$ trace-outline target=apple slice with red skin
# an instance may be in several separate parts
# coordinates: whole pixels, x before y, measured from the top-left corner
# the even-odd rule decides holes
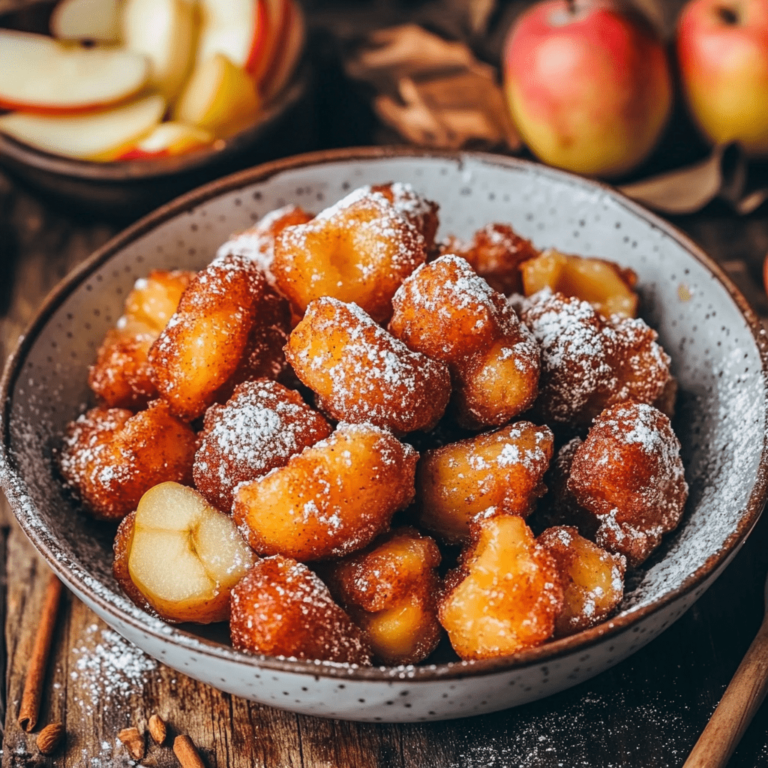
[[[266,8],[267,22],[267,31],[261,51],[256,56],[252,56],[245,67],[257,84],[261,83],[273,61],[280,55],[280,46],[285,40],[290,14],[290,0],[257,0]]]
[[[120,155],[140,137],[154,129],[159,122],[165,110],[165,101],[158,93],[101,111],[75,115],[38,115],[21,112],[14,112],[0,116],[0,131],[22,142],[47,152],[90,160],[111,160]]]
[[[257,61],[261,58],[268,43],[269,29],[269,15],[265,0],[199,0],[200,21],[196,60],[198,66],[218,53],[224,54],[236,67],[252,72]]]
[[[102,108],[126,100],[140,91],[147,82],[150,72],[149,62],[141,55],[116,48],[86,48],[64,44],[49,37],[9,30],[0,30],[0,109],[14,110],[20,109],[41,114],[69,114]]]
[[[188,0],[124,0],[121,17],[122,38],[125,48],[147,57],[151,65],[151,73],[148,86],[158,90],[170,102],[180,91],[191,70],[195,58],[197,30],[197,13],[195,4]]]
[[[201,149],[212,144],[215,138],[211,132],[194,126],[172,121],[167,121],[159,124],[152,132],[138,140],[134,145],[114,159],[124,161],[139,159],[154,159],[165,157],[176,156]]]
[[[50,22],[51,35],[61,40],[87,40],[108,43],[118,42],[120,38],[120,0],[62,0],[54,8]]]
[[[284,28],[276,49],[277,53],[259,86],[260,92],[265,102],[271,100],[283,90],[289,81],[301,56],[304,47],[306,31],[304,17],[300,8],[294,0],[285,0],[288,11]]]

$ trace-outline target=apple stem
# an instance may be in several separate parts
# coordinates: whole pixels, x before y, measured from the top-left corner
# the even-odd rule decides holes
[[[722,6],[719,6],[716,10],[721,19],[725,24],[732,25],[738,24],[739,18],[738,13],[734,9]]]
[[[576,0],[567,0],[567,2],[568,10],[571,15],[575,15],[576,11]]]

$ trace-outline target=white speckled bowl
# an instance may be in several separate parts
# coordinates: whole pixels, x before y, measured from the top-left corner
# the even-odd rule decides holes
[[[533,164],[489,155],[427,153],[411,150],[368,149],[316,154],[261,166],[202,188],[157,211],[110,242],[71,275],[51,294],[8,364],[3,381],[1,481],[23,529],[65,583],[114,629],[169,666],[235,695],[303,713],[363,721],[435,720],[483,713],[532,701],[583,681],[627,657],[670,625],[705,591],[739,549],[758,518],[766,498],[766,338],[751,309],[718,267],[685,237],[654,216],[604,186]],[[122,595],[111,575],[111,529],[95,524],[73,507],[56,474],[52,456],[65,426],[89,401],[85,370],[108,327],[112,326],[135,279],[153,268],[202,268],[230,233],[246,227],[267,212],[292,200],[311,210],[324,207],[359,185],[394,180],[409,182],[441,205],[441,232],[466,235],[487,222],[508,221],[538,245],[609,258],[631,267],[639,274],[644,315],[659,332],[683,392],[676,427],[681,438],[691,493],[684,521],[630,585],[621,611],[612,620],[582,633],[506,659],[416,667],[356,669],[337,665],[245,655],[218,641],[211,631],[168,626],[147,616]]]

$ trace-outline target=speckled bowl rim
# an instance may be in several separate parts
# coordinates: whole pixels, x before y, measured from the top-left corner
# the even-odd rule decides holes
[[[389,682],[403,678],[404,667],[361,667],[247,654],[175,627],[163,626],[162,630],[113,604],[67,566],[68,559],[59,549],[55,537],[47,530],[31,525],[23,515],[22,497],[31,505],[31,499],[9,453],[11,394],[31,346],[54,312],[96,270],[127,245],[163,223],[225,193],[266,180],[284,172],[323,164],[403,158],[447,160],[462,165],[465,160],[525,171],[587,190],[600,190],[620,206],[668,236],[705,267],[721,283],[736,304],[750,330],[761,357],[763,386],[768,382],[768,337],[753,309],[721,268],[681,231],[606,185],[521,159],[479,152],[435,151],[408,147],[367,147],[313,152],[263,164],[205,185],[166,204],[121,232],[77,267],[52,290],[28,326],[7,363],[0,383],[2,443],[0,447],[0,479],[20,526],[54,572],[66,583],[71,582],[108,616],[163,643],[170,643],[186,650],[257,669],[344,680],[377,681]],[[511,656],[475,661],[461,661],[405,668],[410,683],[484,676],[538,666],[587,649],[624,631],[703,585],[746,539],[759,518],[768,496],[768,429],[764,429],[764,438],[756,479],[743,516],[724,544],[678,587],[654,601],[580,633]],[[764,415],[764,426],[768,426],[768,406]]]

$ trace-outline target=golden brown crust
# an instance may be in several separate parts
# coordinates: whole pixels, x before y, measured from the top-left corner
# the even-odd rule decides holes
[[[539,427],[529,422],[521,421],[491,432],[425,452],[418,463],[416,484],[419,523],[448,543],[459,543],[467,540],[470,532],[470,522],[474,516],[492,507],[508,513],[525,517],[532,512],[537,499],[547,491],[542,481],[553,455],[554,438],[548,427]]]
[[[242,364],[250,345],[253,331],[259,327],[259,314],[265,306],[266,297],[273,295],[262,273],[254,263],[243,257],[231,255],[214,261],[194,278],[182,297],[176,312],[148,353],[152,370],[152,379],[162,397],[179,417],[189,421],[198,417],[223,393],[224,400],[231,390],[226,391],[227,386]]]
[[[420,231],[383,195],[364,188],[353,193],[306,224],[285,228],[276,239],[273,270],[280,292],[288,298],[298,314],[302,314],[313,300],[326,296],[357,304],[378,322],[385,322],[392,314],[391,300],[403,280],[426,260],[426,244]]]
[[[237,649],[259,654],[328,661],[366,666],[371,664],[371,652],[360,631],[345,612],[333,600],[327,588],[317,576],[305,566],[289,558],[277,555],[258,562],[232,591],[230,629],[233,646]]]
[[[233,515],[256,552],[263,555],[281,554],[302,561],[310,561],[342,556],[365,546],[388,528],[393,514],[407,506],[413,500],[416,451],[396,439],[391,433],[371,425],[340,424],[331,436],[289,459],[287,464],[252,482],[240,485],[235,494]]]
[[[194,432],[170,413],[167,404],[155,400],[147,409],[135,415],[124,409],[92,409],[68,426],[60,456],[60,467],[65,480],[78,494],[87,510],[99,519],[119,520],[136,508],[143,494],[157,483],[169,481],[191,484],[195,442]]]
[[[623,595],[626,562],[623,556],[610,553],[580,535],[575,527],[561,526],[547,529],[537,539],[538,543],[545,546],[554,559],[559,572],[564,593],[563,609],[556,621],[555,636],[567,636],[596,625],[608,617],[621,602]]]
[[[448,237],[440,246],[441,255],[455,254],[464,258],[469,262],[477,274],[484,278],[494,290],[506,295],[522,292],[522,286],[520,268],[522,263],[539,256],[539,252],[530,241],[518,235],[509,224],[492,223],[475,232],[471,241],[465,242],[455,237]]]
[[[663,535],[676,527],[681,519],[688,492],[680,450],[680,444],[667,417],[652,406],[638,403],[623,403],[605,410],[595,421],[586,439],[574,455],[568,487],[579,505],[596,517],[599,523],[595,541],[609,551],[624,555],[631,566],[635,567],[643,562],[660,543]]]
[[[374,185],[369,189],[373,193],[381,193],[394,206],[396,210],[418,229],[425,241],[427,253],[431,253],[435,248],[435,239],[439,225],[438,204],[418,194],[410,184],[399,182],[391,182],[386,184]]]
[[[401,435],[418,430],[427,431],[436,425],[447,407],[451,391],[450,375],[445,365],[409,349],[379,326],[355,304],[348,304],[326,297],[312,302],[303,319],[291,334],[285,353],[298,378],[317,394],[317,406],[334,419],[357,423],[370,423],[390,430]]]
[[[290,390],[275,381],[261,379],[240,384],[225,405],[214,404],[206,411],[203,430],[198,436],[198,447],[195,457],[193,472],[196,488],[218,509],[229,512],[232,506],[234,490],[240,483],[257,479],[277,467],[285,465],[290,457],[330,435],[331,427],[323,417],[306,405],[297,392]]]
[[[485,426],[499,426],[530,407],[536,397],[539,373],[539,349],[506,300],[473,271],[466,260],[456,256],[443,256],[419,269],[402,284],[393,301],[394,313],[389,327],[392,334],[411,349],[447,364],[452,376],[457,417],[462,426],[475,429]]]
[[[513,515],[498,515],[473,522],[472,542],[463,553],[460,567],[447,578],[445,591],[439,603],[439,620],[448,633],[453,648],[462,659],[478,659],[509,655],[521,650],[539,645],[551,637],[563,604],[563,593],[556,565],[546,548],[536,543],[532,533],[521,517]]]

